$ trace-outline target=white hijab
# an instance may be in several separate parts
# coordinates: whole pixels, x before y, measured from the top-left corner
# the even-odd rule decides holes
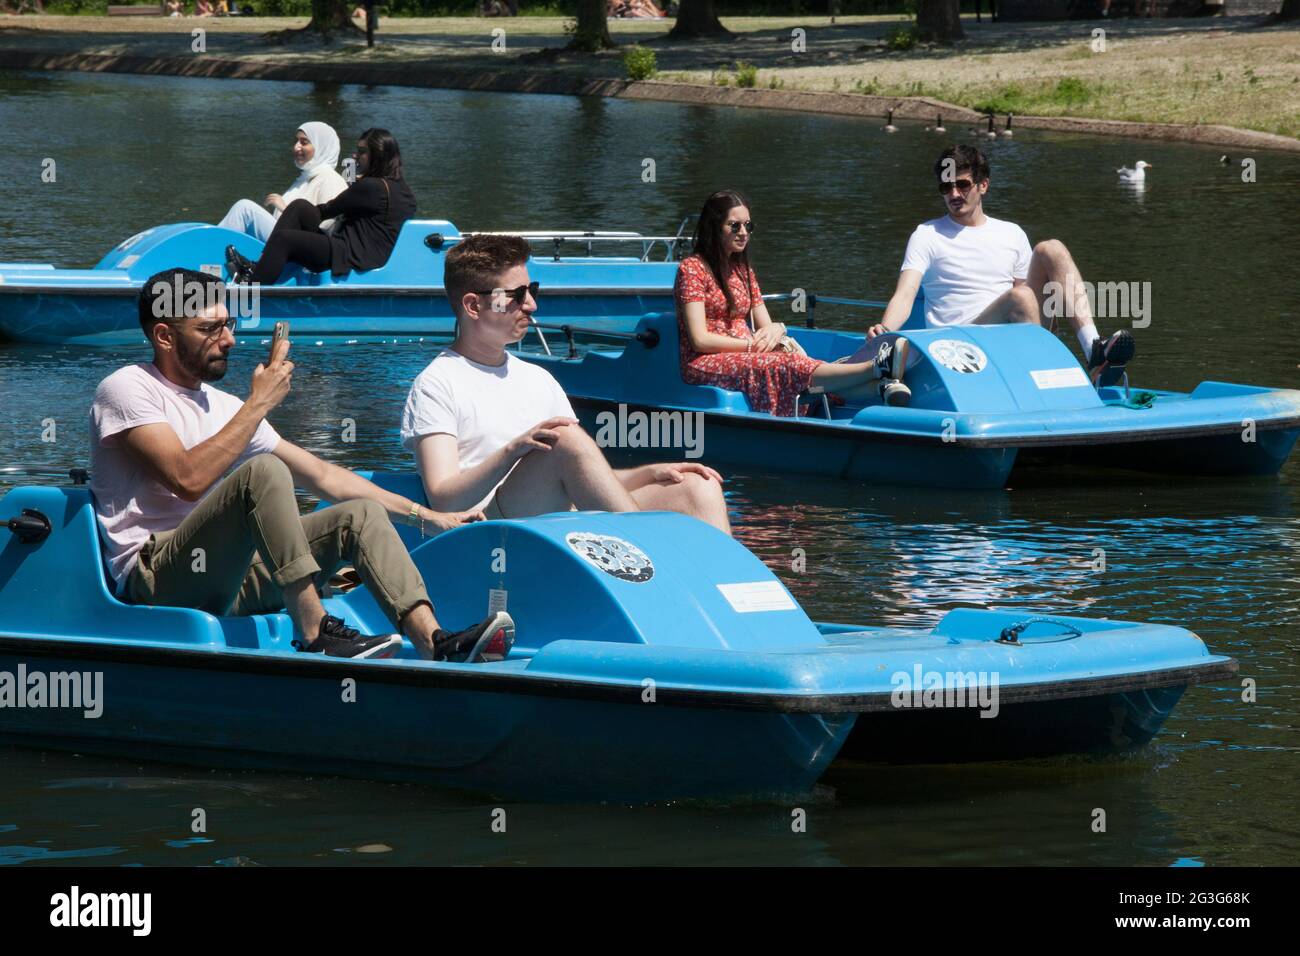
[[[301,197],[317,205],[330,201],[348,186],[336,169],[339,160],[340,146],[339,137],[333,128],[327,124],[319,122],[307,122],[297,128],[302,131],[314,148],[313,158],[300,168],[300,174],[282,196],[286,204]],[[322,223],[322,229],[327,229],[333,220]],[[274,216],[279,217],[280,212],[276,211]]]

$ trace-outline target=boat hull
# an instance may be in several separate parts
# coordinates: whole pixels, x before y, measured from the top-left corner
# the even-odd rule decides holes
[[[208,653],[136,654],[117,648],[38,647],[0,638],[0,671],[102,673],[103,711],[99,718],[86,718],[79,709],[7,709],[0,711],[0,737],[27,746],[92,752],[197,765],[333,774],[362,778],[420,782],[503,797],[547,801],[628,801],[780,797],[808,792],[833,759],[853,725],[854,713],[826,715],[686,707],[644,702],[640,686],[627,688],[621,700],[560,696],[503,682],[495,690],[438,685],[408,679],[410,667],[397,663],[352,667],[286,667],[300,662],[240,659]],[[344,681],[357,681],[354,701]]]
[[[515,644],[507,660],[475,664],[421,660],[408,643],[394,659],[355,661],[296,652],[288,615],[217,616],[187,608],[126,605],[109,591],[92,501],[85,488],[21,488],[0,499],[0,523],[13,534],[0,540],[0,737],[28,744],[225,766],[270,768],[419,781],[520,799],[569,800],[768,799],[806,793],[837,756],[861,719],[902,718],[917,754],[963,754],[962,734],[972,718],[999,728],[1006,709],[1039,702],[1077,712],[1079,698],[1180,688],[1232,675],[1236,662],[1213,654],[1194,633],[1173,626],[956,609],[929,629],[870,628],[814,623],[767,567],[734,539],[695,519],[671,513],[564,513],[523,520],[477,522],[423,541],[410,526],[397,529],[441,619],[449,625],[482,619],[485,608],[506,606],[518,626]],[[371,593],[363,586],[325,597],[324,608],[364,634],[385,634],[393,628]],[[1092,751],[1099,740],[1116,745],[1113,716],[1099,711],[1085,735],[1062,733],[1058,747]],[[376,484],[416,500],[422,496],[415,475],[373,475]],[[1152,734],[1168,709],[1147,715]],[[922,689],[953,687],[933,700]]]

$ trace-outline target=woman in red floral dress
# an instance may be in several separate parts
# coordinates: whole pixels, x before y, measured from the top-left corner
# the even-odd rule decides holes
[[[722,190],[709,197],[701,211],[694,238],[694,254],[681,262],[675,284],[682,378],[687,384],[705,384],[744,392],[753,411],[793,417],[797,397],[812,388],[851,398],[878,389],[887,404],[906,404],[911,392],[900,380],[906,358],[907,340],[899,339],[882,347],[875,360],[856,364],[826,363],[784,348],[785,325],[771,321],[749,262],[748,247],[753,230],[747,199],[733,190]],[[747,321],[752,312],[754,332]]]

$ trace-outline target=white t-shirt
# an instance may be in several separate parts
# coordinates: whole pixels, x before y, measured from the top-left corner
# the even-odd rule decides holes
[[[114,437],[128,428],[157,423],[168,423],[187,450],[217,434],[244,404],[238,397],[203,384],[195,391],[172,383],[150,362],[123,367],[106,378],[98,385],[91,408],[92,486],[100,527],[109,553],[111,573],[119,587],[130,572],[138,552],[153,533],[175,529],[198,503],[185,501],[151,476],[131,453]],[[281,438],[264,419],[231,470],[257,454],[273,452]]]
[[[550,373],[507,352],[505,362],[497,367],[476,363],[449,348],[439,353],[414,381],[403,411],[400,433],[403,446],[413,451],[418,439],[431,434],[447,434],[456,437],[461,471],[474,467],[537,423],[552,417],[577,417],[564,391]],[[473,508],[482,508],[490,501],[498,486]]]
[[[924,294],[926,323],[930,328],[971,323],[994,299],[1013,287],[1013,279],[1027,279],[1031,248],[1025,232],[1016,224],[988,217],[983,225],[976,227],[962,226],[946,216],[920,224],[910,237],[900,271],[912,269],[922,273],[921,286]]]

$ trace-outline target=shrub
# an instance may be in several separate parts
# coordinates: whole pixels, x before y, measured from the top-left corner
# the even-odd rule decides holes
[[[912,26],[903,26],[899,25],[891,28],[886,34],[884,40],[886,48],[893,51],[906,51],[914,48],[918,37],[916,28]]]
[[[749,63],[742,61],[735,62],[736,87],[751,88],[756,85],[758,72],[757,67]]]
[[[628,79],[635,81],[652,79],[657,73],[656,58],[654,51],[636,45],[631,45],[623,51],[623,61]]]

